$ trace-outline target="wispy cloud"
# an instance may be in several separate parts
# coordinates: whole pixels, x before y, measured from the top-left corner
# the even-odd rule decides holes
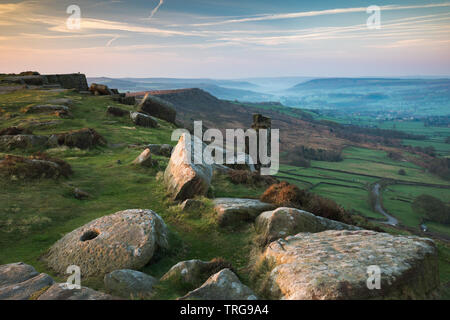
[[[157,6],[152,10],[150,15],[149,18],[150,19],[154,18],[153,17],[157,12],[162,5],[163,5],[164,1],[165,0],[159,0],[159,2]]]

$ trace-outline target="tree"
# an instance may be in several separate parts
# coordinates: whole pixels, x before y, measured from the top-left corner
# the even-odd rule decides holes
[[[412,210],[422,215],[427,219],[431,221],[440,223],[445,224],[450,224],[450,207],[443,202],[439,199],[429,195],[424,194],[415,198],[412,204]]]

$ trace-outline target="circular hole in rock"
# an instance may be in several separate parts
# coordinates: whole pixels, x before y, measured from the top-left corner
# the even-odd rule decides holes
[[[100,233],[96,230],[91,230],[84,232],[82,236],[80,237],[80,241],[87,241],[95,239],[99,234]]]

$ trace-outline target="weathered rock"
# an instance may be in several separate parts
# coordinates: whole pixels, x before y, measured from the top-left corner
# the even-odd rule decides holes
[[[181,210],[184,211],[197,210],[205,207],[205,205],[202,201],[194,199],[186,199],[180,206]]]
[[[112,106],[108,106],[106,112],[111,115],[121,117],[129,115],[131,113],[127,110],[126,110],[116,107]]]
[[[141,103],[140,103],[137,111],[145,113],[160,119],[165,120],[174,124],[176,120],[176,111],[173,105],[169,102],[159,98],[151,95],[147,93]]]
[[[78,188],[75,188],[74,191],[74,195],[76,199],[80,200],[84,200],[90,198],[90,194]]]
[[[0,266],[0,287],[8,286],[14,284],[23,282],[36,276],[39,274],[33,267],[22,262],[17,263],[13,263]]]
[[[126,96],[126,94],[120,94],[113,96],[113,100],[118,102],[122,104],[129,105],[135,105],[136,103],[136,98],[133,96]]]
[[[92,148],[99,145],[105,145],[106,141],[96,130],[89,128],[85,128],[78,130],[74,130],[69,132],[52,135],[48,140],[48,144],[54,147],[64,145],[71,148],[87,149]]]
[[[168,192],[175,201],[183,201],[189,198],[193,198],[197,196],[207,195],[206,194],[210,186],[213,172],[212,166],[206,163],[205,162],[202,156],[202,150],[195,150],[193,140],[188,140],[187,135],[183,134],[180,138],[178,143],[173,152],[164,174],[164,179]],[[204,147],[204,145],[198,138],[194,137],[192,138],[197,140],[197,142]]]
[[[145,149],[133,162],[134,165],[140,165],[146,167],[152,167],[156,165],[157,165],[157,161],[152,159],[150,149]]]
[[[256,296],[251,289],[241,283],[236,275],[230,269],[224,269],[213,275],[200,287],[190,292],[183,297],[179,298],[181,300],[257,300]]]
[[[46,149],[49,137],[47,136],[43,136],[23,134],[18,134],[16,135],[4,135],[0,136],[0,150],[7,151],[15,149]]]
[[[257,217],[255,227],[256,225],[256,231],[262,236],[263,244],[271,242],[277,239],[303,232],[315,233],[330,230],[361,230],[360,228],[324,218],[302,210],[291,208],[282,207],[271,211],[264,212]]]
[[[67,283],[55,283],[47,290],[38,297],[37,300],[116,300],[113,296],[100,292],[94,290],[83,286],[79,289],[70,289]]]
[[[154,290],[153,286],[159,282],[157,279],[144,273],[133,270],[123,269],[125,270],[116,270],[104,276],[104,280],[106,291],[116,296],[125,298],[138,299],[149,298],[154,294]]]
[[[429,298],[439,286],[439,279],[437,250],[432,240],[415,237],[394,236],[386,233],[380,233],[364,230],[359,231],[328,231],[312,234],[302,233],[272,242],[263,253],[263,258],[275,267],[271,272],[264,289],[271,294],[273,298],[278,298],[294,300],[325,299],[418,299]],[[369,277],[368,272],[368,266],[379,266],[381,273],[381,279],[380,289],[369,290],[367,285]]]
[[[108,87],[108,86],[100,84],[92,83],[90,87],[89,86],[89,91],[96,95],[112,95],[113,93]]]
[[[225,226],[236,225],[243,222],[254,221],[259,214],[265,211],[272,210],[276,207],[272,204],[262,202],[258,200],[252,199],[228,198],[215,198],[214,201],[214,208],[217,214],[218,222],[220,226]]]
[[[57,178],[61,176],[67,177],[72,174],[72,170],[69,164],[62,160],[54,158],[49,158],[45,156],[41,155],[32,156],[28,158],[20,157],[21,156],[6,155],[4,159],[0,160],[0,175],[15,178],[27,179],[50,178]]]
[[[150,150],[153,153],[151,154],[167,157],[171,157],[171,155],[173,148],[171,145],[167,144],[160,144],[162,145],[156,144],[151,144],[147,146]]]
[[[192,260],[182,261],[173,266],[161,279],[161,281],[169,281],[179,284],[177,285],[189,286],[195,288],[200,286],[211,276],[216,273],[225,268],[231,268],[231,264],[221,259],[214,259],[210,261]]]
[[[68,107],[64,105],[34,105],[36,106],[31,106],[25,109],[26,114],[27,113],[39,113],[58,112],[63,112],[67,113],[70,111],[69,107]]]
[[[54,282],[52,278],[46,274],[42,273],[37,275],[22,282],[15,283],[8,285],[0,287],[0,300],[27,300],[31,298],[36,294],[45,289],[51,286]]]
[[[150,210],[135,209],[122,211],[95,220],[69,233],[53,245],[45,256],[48,266],[60,274],[63,274],[68,266],[75,265],[80,266],[82,277],[99,276],[120,269],[139,269],[146,265],[157,250],[168,247],[168,230],[162,218],[154,212]]]
[[[143,127],[154,128],[158,127],[158,123],[156,119],[146,114],[138,112],[130,112],[130,117],[134,124],[138,125]]]

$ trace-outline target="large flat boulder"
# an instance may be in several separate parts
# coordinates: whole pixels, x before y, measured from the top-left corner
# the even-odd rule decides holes
[[[282,207],[274,210],[261,213],[257,218],[255,222],[256,231],[261,235],[263,244],[269,243],[277,239],[303,232],[315,233],[330,230],[360,230],[360,228],[355,226],[350,225],[324,218],[302,210],[291,208]]]
[[[116,270],[104,276],[104,282],[106,291],[116,296],[129,299],[139,299],[150,298],[154,293],[154,285],[158,283],[158,279],[141,272],[127,269]]]
[[[20,282],[13,283],[0,287],[0,300],[28,300],[32,298],[36,295],[45,290],[49,287],[54,283],[53,279],[47,274],[41,273],[24,281]]]
[[[157,249],[168,248],[168,229],[160,216],[151,210],[133,209],[118,212],[95,220],[69,233],[53,245],[45,256],[48,266],[60,274],[64,274],[68,266],[75,265],[80,267],[82,277],[101,276],[118,269],[139,269],[146,265],[153,256]]]
[[[13,155],[7,155],[2,159],[0,159],[0,176],[7,177],[13,179],[29,179],[52,178],[57,178],[61,176],[68,177],[72,172],[71,166],[64,161],[56,158],[51,158],[45,155],[39,154],[27,158]]]
[[[175,124],[176,118],[176,111],[174,106],[169,102],[149,94],[146,95],[138,107],[138,111],[155,117],[169,122]]]
[[[0,135],[0,151],[8,151],[16,149],[43,149],[47,148],[49,136],[44,136],[28,134],[17,134],[13,135]]]
[[[156,119],[153,117],[143,113],[139,112],[130,112],[130,117],[133,123],[139,126],[150,128],[154,128],[158,127],[158,123]]]
[[[40,274],[33,268],[33,267],[22,262],[13,263],[0,266],[0,287],[8,286],[14,284],[23,282]]]
[[[204,162],[200,153],[194,151],[194,144],[195,138],[204,148],[204,145],[198,138],[194,137],[191,141],[185,133],[180,138],[178,143],[173,151],[168,165],[164,174],[164,181],[168,192],[175,201],[183,201],[187,199],[205,195],[210,187],[213,171],[212,166]]]
[[[326,231],[318,233],[302,233],[272,242],[267,248],[262,256],[273,268],[265,284],[264,290],[271,293],[272,298],[296,300],[357,299],[422,299],[431,297],[439,286],[439,278],[437,250],[433,240],[416,237],[395,236],[385,233],[379,233],[365,230],[355,231],[345,231]],[[370,289],[367,284],[370,280],[368,270],[369,266],[378,266],[381,272],[380,277],[380,289]]]
[[[40,113],[59,112],[69,112],[70,110],[71,109],[67,106],[63,105],[36,105],[26,108],[25,111],[27,113]]]
[[[182,300],[257,300],[256,296],[250,288],[242,284],[236,275],[229,269],[223,269],[209,278],[202,286],[190,292],[179,299]]]
[[[226,198],[215,198],[214,201],[214,208],[217,214],[218,222],[220,226],[225,226],[236,225],[240,223],[245,222],[254,221],[257,216],[262,212],[275,209],[275,205],[267,203],[262,202],[258,200],[254,199]]]
[[[112,296],[92,289],[87,287],[83,287],[83,286],[79,289],[70,289],[67,283],[55,283],[38,297],[37,300],[112,300],[116,299]]]

